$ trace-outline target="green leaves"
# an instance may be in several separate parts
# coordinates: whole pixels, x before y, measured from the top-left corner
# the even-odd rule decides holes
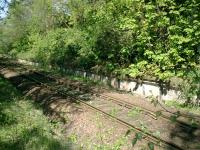
[[[142,140],[143,136],[141,133],[135,133],[135,138],[132,139],[132,146],[134,146],[137,142],[138,140]]]
[[[140,0],[129,0],[123,1],[115,0],[109,1],[105,0],[97,1],[70,0],[66,2],[63,0],[56,2],[35,0],[29,3],[19,2],[9,10],[9,18],[5,18],[0,24],[0,48],[10,52],[15,56],[38,61],[48,65],[59,65],[76,68],[87,69],[92,69],[95,71],[107,74],[112,74],[124,76],[129,75],[135,78],[148,76],[162,80],[168,80],[174,76],[182,77],[187,73],[189,68],[195,68],[199,63],[200,20],[199,4],[196,0],[191,3],[188,1],[177,2],[169,0],[150,1]]]
[[[135,136],[138,140],[142,140],[143,136],[141,133],[136,133]]]
[[[137,142],[142,140],[143,139],[143,135],[139,132],[137,133],[135,133],[135,138],[133,138],[131,142],[132,142],[132,146],[134,146],[138,143]],[[154,143],[152,142],[148,142],[148,144],[147,145],[149,150],[154,150]]]
[[[133,130],[130,129],[128,130],[127,131],[125,135],[126,136],[128,136],[131,132]]]
[[[161,111],[157,111],[155,112],[156,116],[156,117],[160,117],[162,114],[162,112]]]
[[[149,150],[154,150],[154,143],[150,142],[149,141],[148,146]]]
[[[132,140],[132,146],[134,146],[137,142],[137,140],[139,139],[135,138],[133,139]]]

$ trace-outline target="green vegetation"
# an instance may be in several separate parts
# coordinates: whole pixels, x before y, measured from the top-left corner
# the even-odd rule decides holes
[[[97,113],[95,118],[95,124],[97,127],[99,131],[97,135],[97,140],[101,142],[97,143],[95,143],[91,145],[91,142],[89,143],[88,148],[98,150],[120,150],[124,148],[122,147],[129,147],[128,145],[129,141],[129,137],[124,136],[120,136],[113,142],[108,142],[112,139],[107,138],[109,137],[113,137],[117,135],[116,131],[114,127],[112,127],[108,129],[105,127],[104,122],[101,121],[100,116],[102,114]]]
[[[139,116],[139,114],[140,114],[142,110],[138,107],[135,107],[133,108],[129,111],[127,115],[130,117],[134,117],[132,118]]]
[[[183,105],[193,106],[188,110],[199,109],[200,89],[200,27],[200,4],[199,0],[95,0],[12,0],[9,2],[5,0],[0,3],[0,14],[4,9],[2,3],[9,3],[8,14],[5,18],[0,18],[0,53],[4,54],[8,54],[13,57],[25,59],[40,63],[44,66],[47,66],[87,70],[98,73],[105,74],[114,75],[120,78],[126,77],[141,78],[154,78],[161,83],[164,82],[171,82],[175,79],[176,85],[183,93],[182,97],[188,101]],[[54,128],[55,124],[49,123],[48,119],[42,114],[42,111],[29,101],[25,99],[7,82],[0,77],[0,147],[4,149],[67,149],[70,145],[61,137],[56,134],[60,129]],[[96,145],[97,149],[119,149],[126,140],[121,139],[112,147],[105,145]],[[132,143],[134,145],[143,138],[142,133],[136,133]],[[128,116],[135,117],[142,111],[138,109],[134,109],[129,112]],[[73,142],[77,141],[76,135],[72,134],[68,139]],[[154,143],[148,143],[148,149],[154,149]],[[180,105],[167,103],[178,108],[184,108]],[[113,109],[111,114],[115,116],[118,110]],[[147,127],[141,123],[141,128],[146,131]],[[177,83],[177,79],[182,79],[181,83]],[[151,100],[156,105],[157,101]],[[76,78],[76,80],[82,80],[82,78]],[[98,137],[102,138],[103,134]],[[193,104],[197,105],[195,108]]]
[[[42,111],[30,101],[21,96],[19,92],[8,82],[1,78],[0,79],[0,149],[7,150],[11,150],[15,149],[22,150],[49,150],[66,149],[70,149],[70,143],[65,140],[60,134],[56,134],[61,132],[61,125],[58,123],[50,123],[47,117],[43,115]]]
[[[21,0],[11,0],[7,17],[0,20],[0,49],[2,53],[7,53],[13,56],[39,62],[44,65],[48,65],[88,70],[100,73],[115,75],[121,77],[127,76],[145,78],[150,77],[162,81],[171,81],[172,78],[182,78],[189,87],[180,89],[185,93],[184,96],[190,102],[193,96],[196,94],[199,100],[200,90],[199,85],[196,79],[199,79],[200,28],[200,2],[197,0],[187,0],[183,1],[177,0],[128,0],[124,1],[120,0],[99,0],[95,1],[87,0],[61,0],[57,1],[49,0],[31,0],[27,1]]]
[[[126,134],[127,137],[130,133],[134,132],[135,134],[135,136],[132,140],[132,146],[134,147],[138,141],[144,140],[145,136],[140,132],[137,132],[133,129],[129,129]],[[154,150],[154,143],[150,142],[148,142],[147,146],[146,146],[143,148],[141,149],[145,149]]]
[[[197,106],[195,106],[191,104],[186,106],[184,103],[180,103],[176,101],[172,100],[171,101],[167,101],[164,103],[168,106],[173,107],[177,109],[184,110],[188,112],[193,112],[191,113],[199,114],[200,112],[200,108]]]
[[[120,110],[117,108],[114,107],[110,110],[109,114],[113,116],[117,116],[117,114]]]

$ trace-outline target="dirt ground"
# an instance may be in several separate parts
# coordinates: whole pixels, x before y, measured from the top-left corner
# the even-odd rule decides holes
[[[32,82],[25,80],[21,74],[23,74],[21,71],[20,74],[16,73],[12,70],[11,71],[4,69],[0,71],[5,77],[19,89],[22,93],[28,97],[32,98],[38,104],[43,108],[44,113],[52,119],[59,120],[63,122],[63,135],[70,140],[75,145],[73,149],[84,149],[88,150],[99,149],[116,149],[129,150],[133,149],[137,150],[142,149],[147,149],[148,147],[147,143],[148,143],[145,139],[138,141],[133,148],[131,142],[134,137],[134,133],[129,134],[131,135],[125,136],[125,135],[129,128],[126,127],[110,119],[105,117],[101,114],[93,111],[82,105],[75,103],[73,103],[71,99],[65,98],[47,89],[43,88]]]
[[[24,79],[24,74],[29,76],[33,76],[33,72],[30,72],[26,70],[20,69],[20,65],[19,68],[15,67],[15,69],[7,69],[3,68],[0,70],[1,74],[17,87],[25,95],[32,98],[38,104],[43,108],[44,113],[52,119],[57,120],[63,122],[63,135],[71,141],[74,145],[74,149],[84,149],[88,150],[99,149],[105,149],[134,150],[149,149],[146,139],[139,140],[133,147],[132,143],[135,136],[135,132],[134,132],[127,136],[125,136],[128,128],[106,117],[101,114],[91,110],[85,106],[79,104],[74,102],[70,97],[64,97],[41,86],[33,82]],[[140,107],[146,108],[153,111],[159,111],[161,110],[167,113],[165,109],[159,105],[155,107],[150,101],[139,96],[113,90],[107,90],[96,87],[95,85],[93,86],[88,85],[79,81],[73,81],[66,78],[62,78],[63,86],[72,88],[76,91],[80,91],[83,89],[88,92],[91,92],[94,88],[98,93],[95,94],[103,94],[123,100],[134,104]],[[195,130],[185,131],[175,125],[174,126],[174,130],[170,128],[170,132],[174,133],[181,132],[180,136],[183,136],[183,139],[196,142],[199,138],[200,132]],[[157,121],[160,127],[163,123],[163,128],[167,128],[165,122]],[[155,149],[165,149],[169,150],[170,148],[155,147]],[[177,110],[169,108],[170,111],[175,112]]]

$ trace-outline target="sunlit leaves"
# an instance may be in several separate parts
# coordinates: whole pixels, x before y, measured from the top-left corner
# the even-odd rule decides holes
[[[136,0],[100,0],[95,1],[73,0],[66,1],[64,0],[56,1],[56,3],[51,3],[51,0],[37,0],[31,1],[25,4],[20,3],[13,5],[13,9],[10,10],[10,19],[7,20],[6,27],[1,27],[1,35],[6,38],[0,43],[7,43],[2,45],[9,45],[7,49],[16,51],[27,50],[31,53],[35,52],[40,55],[36,58],[49,63],[59,62],[59,64],[66,62],[71,62],[78,67],[90,69],[98,68],[101,73],[115,73],[118,75],[129,75],[132,77],[138,77],[151,76],[161,80],[165,80],[169,79],[173,76],[184,76],[189,68],[193,68],[199,64],[200,21],[199,10],[199,4],[197,0],[189,1],[190,0],[183,1],[161,0],[154,1]],[[76,55],[72,55],[72,51],[76,51]]]

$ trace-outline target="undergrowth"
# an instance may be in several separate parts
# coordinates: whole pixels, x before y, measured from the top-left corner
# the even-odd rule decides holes
[[[50,123],[49,119],[44,115],[40,109],[29,100],[21,96],[19,92],[8,82],[4,79],[0,77],[0,150],[11,150],[15,149],[20,150],[54,150],[71,149],[71,144],[67,141],[66,141],[62,135],[57,133],[61,133],[61,128],[57,125]]]
[[[165,104],[170,107],[174,107],[174,108],[182,110],[193,113],[198,114],[200,113],[200,107],[198,106],[196,106],[192,104],[185,105],[184,103],[180,103],[174,100],[168,100],[170,101],[166,101]]]

